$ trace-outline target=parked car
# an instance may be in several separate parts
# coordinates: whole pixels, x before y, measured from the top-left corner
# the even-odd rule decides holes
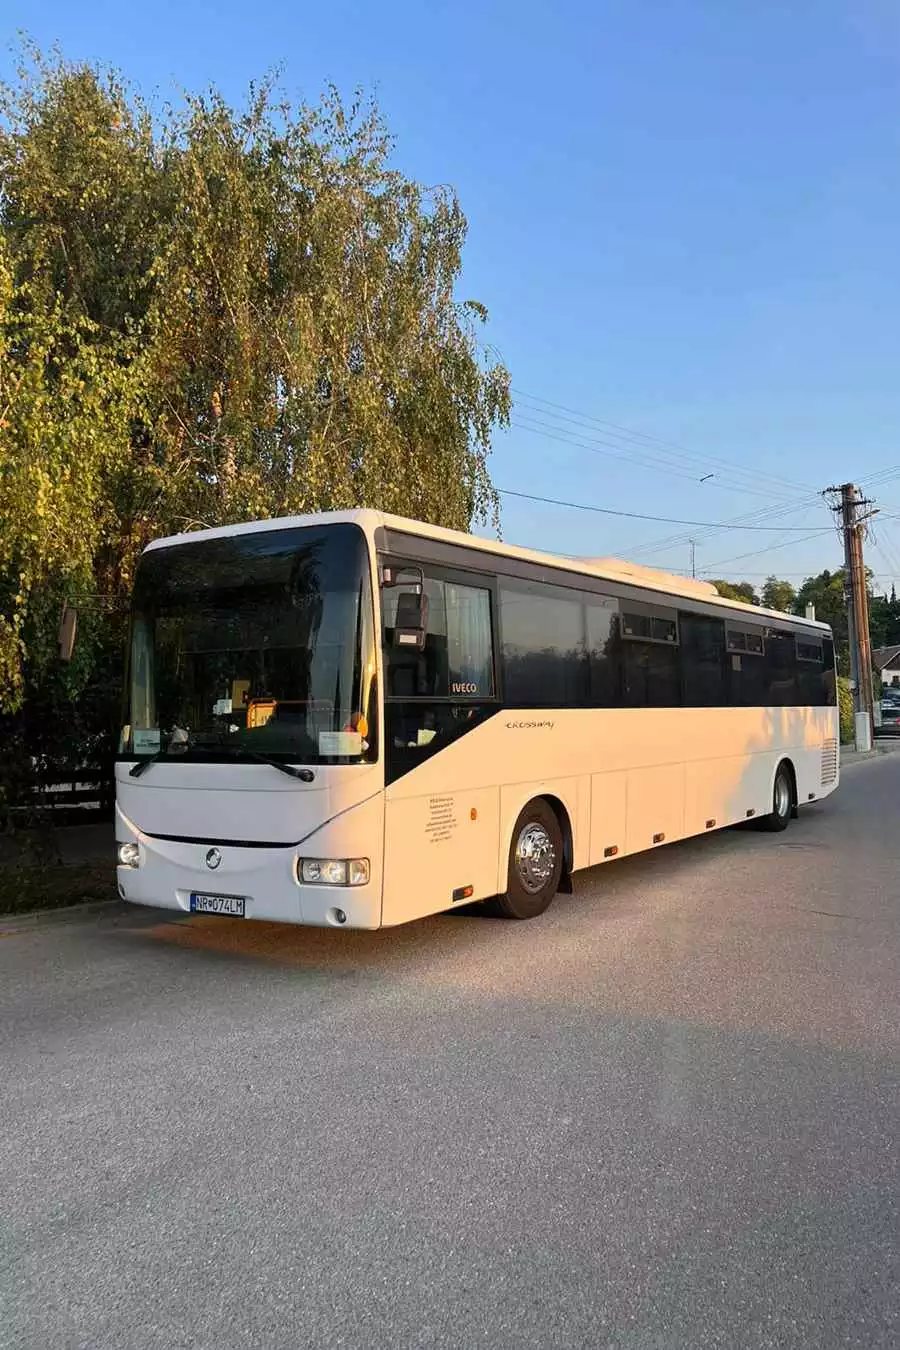
[[[881,725],[876,729],[877,734],[884,735],[900,734],[900,694],[892,691],[884,694],[881,701]]]

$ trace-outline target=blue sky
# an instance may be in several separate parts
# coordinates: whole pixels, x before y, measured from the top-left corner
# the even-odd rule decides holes
[[[280,0],[116,4],[6,1],[2,36],[11,42],[20,28],[44,46],[58,39],[66,56],[116,63],[143,91],[163,97],[212,82],[237,101],[251,80],[281,62],[287,91],[313,99],[327,81],[373,89],[397,141],[396,164],[425,183],[452,182],[471,224],[460,295],[482,299],[492,316],[484,338],[503,354],[519,396],[512,429],[496,438],[491,472],[501,489],[704,523],[755,513],[770,529],[716,531],[604,516],[504,497],[505,538],[566,553],[630,555],[657,566],[689,567],[688,535],[695,536],[697,568],[731,576],[796,575],[840,563],[839,540],[827,532],[830,518],[814,494],[832,482],[858,477],[884,507],[868,560],[887,585],[900,568],[900,6],[891,0],[606,0],[553,4],[389,0],[312,6]]]

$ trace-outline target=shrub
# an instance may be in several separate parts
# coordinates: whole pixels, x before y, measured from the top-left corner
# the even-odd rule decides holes
[[[848,679],[844,677],[838,677],[838,698],[840,729],[840,739],[842,744],[849,744],[855,741],[853,700]]]

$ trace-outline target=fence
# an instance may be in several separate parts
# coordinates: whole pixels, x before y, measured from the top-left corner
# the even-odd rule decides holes
[[[36,771],[31,781],[5,803],[5,813],[13,826],[26,826],[43,820],[58,824],[64,824],[103,819],[112,816],[114,803],[114,784],[111,765],[102,766],[94,765],[61,767],[56,764],[46,777]]]

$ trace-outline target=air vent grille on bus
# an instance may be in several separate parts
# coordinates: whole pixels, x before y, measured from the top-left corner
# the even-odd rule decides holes
[[[835,739],[824,740],[822,751],[821,784],[825,786],[834,783],[837,777],[838,765],[838,745]]]

